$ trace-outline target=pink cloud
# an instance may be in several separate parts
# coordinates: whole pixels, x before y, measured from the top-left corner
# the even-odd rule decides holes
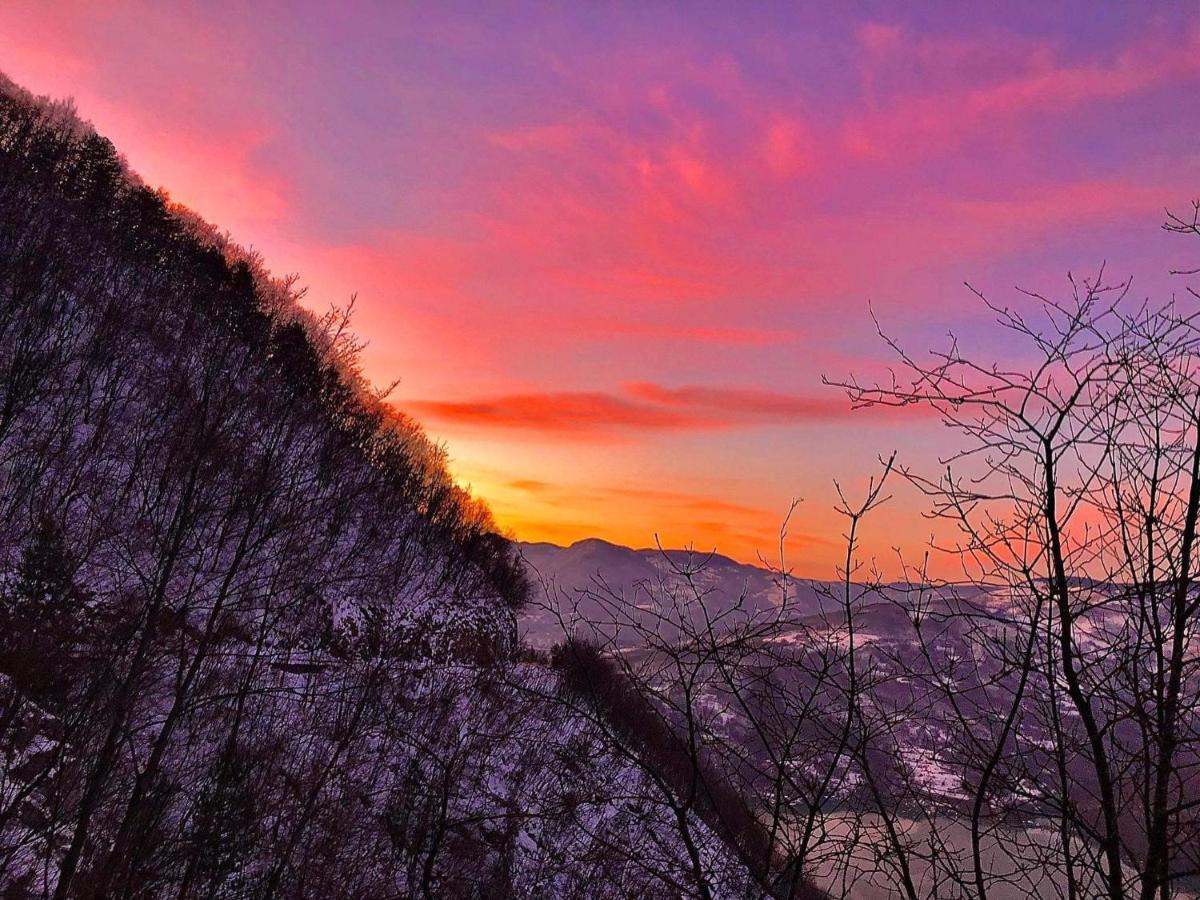
[[[858,41],[863,48],[874,53],[881,53],[891,51],[900,46],[904,33],[903,27],[895,24],[889,24],[869,21],[860,25],[857,30]]]
[[[1150,34],[1135,40],[1110,56],[1062,63],[1045,43],[1023,43],[1010,37],[970,40],[957,37],[909,39],[901,29],[869,25],[860,30],[860,41],[873,52],[864,60],[864,77],[873,88],[881,84],[897,62],[926,76],[914,87],[887,92],[887,101],[877,101],[874,108],[850,112],[841,125],[841,146],[853,155],[868,159],[896,161],[929,154],[945,155],[955,150],[964,139],[985,134],[992,140],[1010,143],[1019,138],[1022,117],[1064,115],[1086,104],[1125,99],[1172,81],[1195,80],[1200,74],[1200,28],[1194,27],[1183,34]]]
[[[669,388],[654,383],[637,382],[624,385],[627,393],[644,401],[666,408],[689,409],[702,409],[726,414],[731,422],[744,423],[758,421],[787,422],[839,418],[848,415],[848,403],[835,392],[817,395],[787,394],[757,389],[734,389],[692,386]]]
[[[793,118],[781,117],[772,122],[767,128],[763,144],[763,154],[768,170],[778,178],[787,178],[814,171],[817,165],[817,148],[815,139],[799,121]]]

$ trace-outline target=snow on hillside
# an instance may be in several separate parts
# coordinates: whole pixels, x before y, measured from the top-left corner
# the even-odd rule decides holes
[[[64,106],[31,97],[0,76],[0,894],[6,897],[613,897],[760,896],[743,860],[606,726],[604,718],[564,688],[559,670],[522,659],[514,619],[528,592],[523,570],[484,509],[449,478],[442,453],[403,415],[364,390],[337,322],[300,309],[292,282],[271,280],[261,262],[132,176],[113,147]]]

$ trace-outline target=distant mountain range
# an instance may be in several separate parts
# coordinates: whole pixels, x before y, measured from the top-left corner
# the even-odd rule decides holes
[[[690,572],[694,585],[703,593],[706,611],[717,616],[739,602],[747,613],[761,612],[781,603],[785,588],[797,614],[817,614],[831,606],[824,592],[833,588],[831,584],[782,575],[763,567],[741,563],[719,554],[686,550],[634,549],[591,537],[565,547],[545,542],[519,543],[519,551],[535,583],[533,602],[522,614],[519,626],[522,639],[532,647],[547,648],[563,638],[565,631],[595,629],[610,621],[614,601],[623,600],[628,613],[646,625],[655,617],[652,594],[684,585]],[[634,643],[626,628],[617,640],[624,644]]]

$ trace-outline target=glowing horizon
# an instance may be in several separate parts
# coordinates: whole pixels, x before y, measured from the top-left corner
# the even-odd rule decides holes
[[[920,465],[947,445],[933,418],[905,413],[854,413],[819,377],[878,371],[889,359],[876,338],[867,303],[887,329],[918,350],[939,342],[948,329],[994,353],[963,280],[1014,304],[1013,283],[1056,292],[1069,271],[1092,271],[1101,263],[1145,293],[1165,292],[1192,249],[1160,233],[1164,207],[1183,208],[1200,190],[1192,126],[1200,110],[1200,17],[1194,9],[1027,4],[989,15],[955,4],[837,10],[671,6],[558,9],[514,5],[474,16],[463,9],[363,5],[354,15],[312,6],[172,9],[149,3],[15,3],[0,7],[0,70],[34,93],[68,96],[144,177],[263,255],[275,273],[299,272],[315,309],[358,295],[356,328],[368,341],[365,372],[378,384],[403,379],[394,401],[449,447],[453,470],[490,503],[500,524],[522,539],[566,543],[592,535],[632,546],[696,544],[747,561],[777,553],[779,526],[793,496],[806,498],[790,523],[789,558],[803,574],[825,575],[841,550],[831,479],[864,482],[880,452]],[[904,491],[867,526],[866,548],[884,557],[899,542],[915,549],[929,530],[919,500]]]

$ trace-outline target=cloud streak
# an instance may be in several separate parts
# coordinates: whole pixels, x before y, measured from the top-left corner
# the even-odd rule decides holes
[[[847,400],[834,391],[818,394],[792,394],[752,388],[736,389],[696,386],[669,387],[649,382],[630,382],[616,392],[572,391],[509,394],[466,400],[416,400],[404,404],[422,417],[442,425],[481,430],[528,430],[550,435],[590,438],[599,435],[628,434],[645,431],[672,431],[713,430],[770,425],[794,425],[842,420],[852,415],[868,419],[872,413],[852,410]],[[887,415],[889,411],[880,410],[875,413]]]

